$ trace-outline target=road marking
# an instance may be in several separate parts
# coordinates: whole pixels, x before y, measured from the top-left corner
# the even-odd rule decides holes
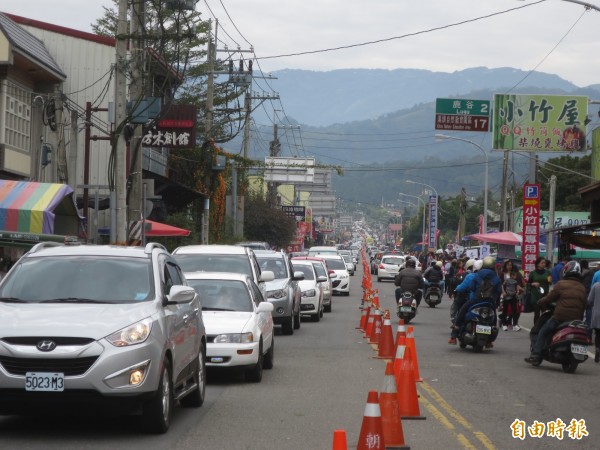
[[[475,431],[473,425],[455,409],[431,386],[426,381],[421,383],[418,383],[419,387],[425,390],[442,409],[446,411],[447,414],[455,420],[463,427],[474,435],[483,445],[486,450],[496,450],[496,448],[486,435],[483,432]],[[420,397],[422,401],[425,397],[421,395]]]

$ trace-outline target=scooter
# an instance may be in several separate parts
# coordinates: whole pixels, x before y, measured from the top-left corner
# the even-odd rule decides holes
[[[416,316],[417,312],[417,302],[413,293],[409,291],[400,294],[400,297],[397,301],[397,314],[398,318],[403,319],[406,325]]]
[[[541,355],[543,360],[553,363],[561,364],[562,368],[565,373],[574,373],[580,363],[585,362],[588,358],[588,338],[587,336],[588,328],[585,322],[580,319],[561,323],[545,344]],[[530,342],[532,347],[543,324],[552,316],[555,304],[552,307],[541,314],[536,324],[530,332]]]
[[[486,301],[481,301],[470,306],[465,317],[465,323],[460,332],[458,338],[459,346],[463,349],[469,345],[473,347],[474,352],[478,353],[483,351],[487,344],[491,344],[496,338],[498,334],[497,319],[496,311],[492,304]]]
[[[441,303],[442,297],[442,293],[439,284],[435,283],[436,284],[430,284],[427,288],[424,295],[424,300],[431,308],[435,308],[435,306]]]

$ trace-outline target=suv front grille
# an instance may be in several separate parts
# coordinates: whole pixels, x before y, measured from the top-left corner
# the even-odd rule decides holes
[[[12,345],[24,345],[35,346],[42,340],[48,339],[54,341],[57,346],[80,346],[87,345],[95,340],[91,338],[77,337],[52,337],[24,336],[22,337],[6,337],[1,339],[2,341]]]
[[[28,372],[55,372],[64,373],[65,376],[75,376],[84,374],[94,363],[98,358],[98,356],[62,359],[18,358],[4,356],[0,356],[0,363],[6,371],[13,375],[24,375]]]

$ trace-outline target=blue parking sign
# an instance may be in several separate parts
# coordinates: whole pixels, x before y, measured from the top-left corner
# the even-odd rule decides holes
[[[539,185],[526,185],[525,188],[525,198],[536,199],[539,197],[538,192]]]

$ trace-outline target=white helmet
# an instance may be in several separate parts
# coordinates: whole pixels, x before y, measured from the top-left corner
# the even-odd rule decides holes
[[[483,260],[476,260],[474,263],[473,269],[475,272],[480,270],[482,268],[483,264]]]
[[[465,269],[469,269],[472,268],[475,262],[475,259],[469,259],[465,264]]]

